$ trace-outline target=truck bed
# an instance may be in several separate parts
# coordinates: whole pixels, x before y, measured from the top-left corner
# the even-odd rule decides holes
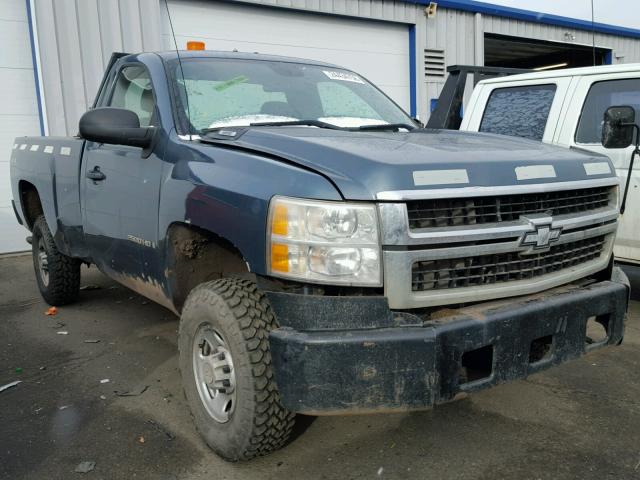
[[[65,226],[65,236],[82,233],[82,218],[80,205],[79,178],[81,171],[81,159],[85,141],[74,137],[17,137],[14,142],[10,164],[12,194],[19,219],[26,226],[32,221],[17,200],[31,184],[39,194],[44,214],[54,236],[63,235],[58,230],[60,224]]]

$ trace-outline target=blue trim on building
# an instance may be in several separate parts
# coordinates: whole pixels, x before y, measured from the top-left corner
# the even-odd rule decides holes
[[[470,0],[432,0],[437,2],[438,6],[444,8],[448,8],[503,17],[513,18],[530,22],[547,24],[590,31],[592,30],[592,26],[591,22],[587,20],[573,19],[568,17],[521,9]],[[640,38],[640,30],[631,28],[611,25],[596,22],[592,25],[595,32],[635,38]],[[400,0],[407,3],[411,3],[421,5],[428,5],[430,0]]]
[[[611,49],[607,49],[605,53],[604,62],[605,65],[611,65],[612,63],[612,51]]]
[[[409,71],[410,93],[410,113],[414,118],[417,114],[417,84],[416,77],[417,73],[416,64],[416,28],[415,23],[409,26]]]
[[[25,0],[26,4],[27,17],[32,59],[34,78],[38,109],[40,130],[41,136],[45,136],[44,120],[43,115],[42,100],[39,83],[39,75],[35,52],[36,47],[34,37],[30,0]]]

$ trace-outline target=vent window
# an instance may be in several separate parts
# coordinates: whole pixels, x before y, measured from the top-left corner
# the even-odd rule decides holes
[[[444,50],[430,49],[425,49],[424,53],[425,78],[444,78],[446,73],[445,62],[445,54]]]

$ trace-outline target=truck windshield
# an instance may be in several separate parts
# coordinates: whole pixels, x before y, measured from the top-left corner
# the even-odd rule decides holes
[[[352,128],[377,125],[413,125],[411,118],[385,95],[362,77],[350,71],[331,67],[286,62],[255,60],[211,58],[189,58],[183,60],[184,82],[177,61],[170,63],[177,92],[180,117],[189,124],[191,131],[200,132],[211,129],[233,126],[247,126],[261,123],[272,124],[300,121],[308,126],[332,125],[337,127]],[[188,95],[188,111],[184,95]]]

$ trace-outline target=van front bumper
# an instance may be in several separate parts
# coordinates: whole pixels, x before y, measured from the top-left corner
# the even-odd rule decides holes
[[[290,411],[314,415],[350,414],[421,409],[452,400],[461,394],[517,379],[578,357],[594,349],[622,343],[629,292],[628,280],[619,268],[614,268],[612,280],[599,282],[586,286],[568,285],[533,295],[480,304],[458,309],[441,310],[426,320],[412,313],[389,310],[383,297],[323,297],[270,292],[268,296],[281,327],[271,332],[270,341],[273,365],[282,403]],[[587,336],[587,321],[594,318],[606,328],[606,338],[594,343]]]

